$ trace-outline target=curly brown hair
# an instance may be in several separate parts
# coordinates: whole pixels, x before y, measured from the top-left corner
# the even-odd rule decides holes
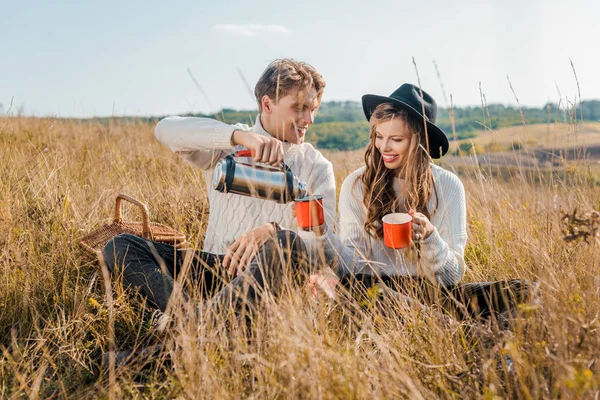
[[[390,103],[382,103],[377,106],[370,119],[370,140],[364,156],[366,170],[356,179],[363,183],[364,189],[363,202],[368,211],[366,221],[364,225],[365,231],[374,238],[383,239],[383,232],[382,217],[390,213],[399,212],[407,212],[412,209],[422,213],[429,218],[431,217],[427,205],[434,192],[437,204],[438,199],[430,164],[430,157],[425,148],[427,144],[426,134],[423,121],[411,116],[405,111]],[[399,118],[405,122],[411,133],[410,145],[404,166],[400,171],[386,168],[379,150],[375,147],[376,129],[379,123],[388,121],[394,118]],[[399,196],[394,192],[393,181],[396,176],[404,180],[402,192]]]
[[[317,98],[320,102],[326,84],[321,74],[312,66],[306,62],[289,59],[277,59],[270,63],[264,71],[255,86],[254,92],[258,106],[259,112],[262,112],[262,105],[261,100],[263,96],[267,95],[276,103],[280,99],[294,90],[302,91],[308,88],[313,88],[317,93]]]

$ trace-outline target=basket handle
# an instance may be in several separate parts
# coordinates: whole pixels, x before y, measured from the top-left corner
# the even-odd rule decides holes
[[[131,197],[124,194],[119,194],[116,199],[115,208],[115,222],[122,223],[121,204],[122,200],[125,200],[136,205],[141,209],[142,215],[142,234],[144,238],[148,239],[152,239],[152,235],[150,227],[150,223],[149,212],[147,206],[143,203],[136,199]]]

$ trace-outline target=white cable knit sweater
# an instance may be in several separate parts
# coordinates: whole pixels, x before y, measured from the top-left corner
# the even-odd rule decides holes
[[[286,204],[234,194],[225,194],[212,189],[212,179],[213,167],[225,156],[242,148],[232,146],[231,139],[234,130],[250,131],[262,135],[269,136],[262,126],[258,114],[254,127],[243,124],[229,125],[212,119],[174,116],[165,118],[159,122],[155,128],[155,135],[158,140],[185,159],[203,169],[207,187],[210,210],[208,225],[204,241],[203,251],[222,255],[238,237],[261,225],[271,221],[277,222],[284,228],[298,232],[297,224],[291,217],[291,203]],[[336,195],[334,174],[332,164],[309,143],[297,144],[284,143],[284,162],[299,179],[307,183],[309,193],[323,195],[326,224],[332,228],[335,218],[335,205]],[[300,236],[307,242],[314,238],[314,234],[301,231]]]
[[[368,211],[363,202],[363,184],[358,178],[364,171],[364,166],[350,174],[343,183],[340,194],[339,211],[339,237],[346,249],[340,249],[345,263],[341,270],[346,268],[353,272],[373,273],[389,275],[432,276],[438,281],[446,285],[455,284],[462,278],[465,269],[464,254],[467,239],[465,194],[463,185],[456,175],[438,166],[431,164],[439,201],[437,209],[435,195],[427,205],[432,215],[431,221],[435,228],[434,232],[426,239],[421,242],[422,256],[420,266],[406,258],[406,249],[394,250],[386,247],[382,240],[374,239],[365,232],[364,225]],[[397,178],[394,187],[396,194],[401,194],[403,181]]]

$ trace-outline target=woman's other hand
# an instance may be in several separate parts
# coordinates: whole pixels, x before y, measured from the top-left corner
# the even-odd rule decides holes
[[[319,273],[310,275],[309,280],[309,288],[311,296],[311,300],[313,301],[317,300],[319,293],[324,293],[329,299],[334,300],[336,299],[336,289],[339,279],[335,273],[329,268],[327,268]]]

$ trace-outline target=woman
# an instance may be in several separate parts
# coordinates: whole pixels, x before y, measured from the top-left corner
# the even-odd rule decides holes
[[[370,140],[365,153],[365,166],[351,173],[344,181],[340,195],[340,238],[345,245],[352,246],[366,259],[377,262],[372,267],[377,274],[388,276],[425,276],[444,285],[456,284],[464,273],[464,251],[467,239],[465,195],[462,183],[453,173],[431,163],[431,158],[438,158],[448,151],[448,140],[442,130],[435,125],[437,110],[436,103],[428,94],[409,84],[404,84],[389,97],[370,95],[363,96],[363,109],[370,123]],[[413,217],[413,238],[415,245],[407,250],[393,250],[384,245],[382,219],[385,215],[396,212],[410,213]]]
[[[488,316],[492,310],[505,314],[523,299],[527,285],[515,280],[503,282],[458,284],[465,271],[464,253],[467,239],[465,192],[462,184],[456,175],[432,163],[430,159],[442,157],[448,150],[449,142],[443,131],[436,125],[437,105],[431,96],[414,85],[404,84],[389,96],[365,95],[362,99],[364,112],[370,123],[370,140],[365,153],[365,165],[349,175],[341,186],[339,207],[339,237],[344,246],[336,273],[346,287],[361,283],[368,287],[380,283],[401,293],[428,303],[441,301],[441,305],[465,316]],[[412,215],[412,242],[409,248],[397,250],[386,247],[384,243],[382,218],[389,213],[404,212]],[[328,286],[323,280],[313,277],[312,281],[322,287]],[[337,283],[335,278],[328,277],[329,285]],[[349,249],[355,256],[349,258]]]

